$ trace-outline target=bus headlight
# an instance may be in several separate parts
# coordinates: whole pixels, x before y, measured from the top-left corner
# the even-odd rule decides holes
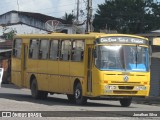
[[[146,90],[146,86],[136,86],[135,85],[134,90]]]
[[[105,86],[106,90],[116,90],[117,88],[117,86],[113,85],[107,85]]]

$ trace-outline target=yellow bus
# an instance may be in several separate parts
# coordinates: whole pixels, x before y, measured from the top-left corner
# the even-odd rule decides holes
[[[38,99],[38,98],[43,99],[47,98],[48,93],[53,94],[66,94],[69,101],[81,105],[86,103],[88,99],[102,99],[119,100],[121,105],[126,107],[130,106],[133,97],[144,97],[149,95],[150,85],[150,66],[149,43],[148,39],[139,36],[119,34],[90,33],[88,34],[73,34],[55,33],[50,34],[36,34],[18,35],[14,37],[12,56],[12,71],[11,69],[12,83],[18,86],[31,89],[31,93],[33,98]]]

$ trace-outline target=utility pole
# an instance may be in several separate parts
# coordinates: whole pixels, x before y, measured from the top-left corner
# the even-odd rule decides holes
[[[86,32],[91,32],[92,30],[92,20],[91,22],[92,16],[92,0],[87,0],[87,15],[86,28]]]
[[[78,20],[79,16],[79,0],[77,0],[77,14],[76,21],[78,24],[79,18]]]

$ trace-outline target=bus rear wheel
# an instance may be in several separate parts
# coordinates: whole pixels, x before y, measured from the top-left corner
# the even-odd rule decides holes
[[[31,94],[34,99],[46,99],[48,95],[48,92],[43,91],[39,91],[38,88],[37,82],[36,79],[33,79],[32,83],[31,84],[31,88],[30,86],[31,90]]]
[[[87,98],[83,96],[82,95],[82,87],[80,83],[78,83],[75,87],[74,91],[74,95],[75,103],[79,105],[82,105],[87,103]]]
[[[125,99],[120,99],[120,103],[122,107],[129,107],[131,105],[132,99],[133,98],[123,98]]]

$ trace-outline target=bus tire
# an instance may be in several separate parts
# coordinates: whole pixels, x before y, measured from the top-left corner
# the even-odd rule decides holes
[[[30,86],[31,90],[31,94],[34,99],[46,99],[48,94],[47,92],[43,91],[39,91],[38,88],[37,80],[35,79],[34,78],[31,84],[31,88]]]
[[[71,103],[75,103],[74,95],[68,94],[67,95],[68,101]]]
[[[30,86],[31,90],[31,94],[34,99],[39,99],[40,97],[40,92],[38,91],[38,87],[36,79],[34,78],[32,82],[31,83],[31,88]]]
[[[77,84],[76,85],[74,91],[74,95],[75,103],[79,105],[83,105],[87,103],[87,98],[83,96],[82,95],[82,87],[80,83],[79,83]]]
[[[120,99],[120,103],[122,107],[129,107],[131,105],[132,99],[133,98],[123,98],[125,99]]]
[[[36,78],[35,80],[34,78],[31,84],[31,93],[33,98],[36,99],[46,99],[48,95],[48,92],[44,91],[42,91],[38,90],[38,86]]]

